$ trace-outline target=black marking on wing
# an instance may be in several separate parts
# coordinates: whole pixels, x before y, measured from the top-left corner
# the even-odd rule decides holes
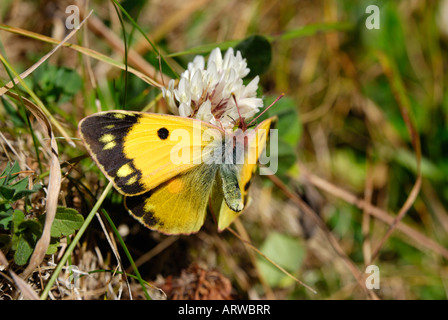
[[[137,123],[140,116],[138,113],[122,112],[106,112],[86,117],[80,125],[80,131],[90,153],[97,162],[105,175],[114,182],[119,191],[126,195],[132,195],[139,194],[146,191],[140,181],[142,174],[134,165],[133,160],[124,153],[124,140],[132,127]],[[116,172],[126,164],[132,173],[126,176],[119,177]]]

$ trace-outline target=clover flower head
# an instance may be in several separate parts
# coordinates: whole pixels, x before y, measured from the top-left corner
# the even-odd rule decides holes
[[[246,119],[251,118],[257,113],[263,105],[262,99],[256,97],[259,79],[258,75],[247,85],[243,85],[243,78],[251,72],[238,50],[235,55],[233,48],[228,49],[223,58],[220,48],[215,48],[210,54],[206,67],[204,56],[196,56],[193,61],[189,63],[187,69],[182,73],[176,89],[174,80],[170,80],[167,87],[162,89],[163,95],[172,113],[180,116],[193,118],[208,122],[221,127],[226,130],[232,130],[241,117]],[[239,113],[232,95],[234,95],[238,105]]]

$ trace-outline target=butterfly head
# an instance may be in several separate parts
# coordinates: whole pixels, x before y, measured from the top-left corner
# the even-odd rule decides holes
[[[244,132],[249,128],[256,125],[255,121],[263,114],[268,110],[279,100],[284,96],[284,93],[283,93],[275,99],[273,103],[267,107],[258,115],[247,124],[245,120],[247,119],[241,116],[241,114],[240,109],[238,105],[237,100],[234,93],[231,94],[233,98],[238,112],[239,118],[236,122],[235,128],[236,127]]]

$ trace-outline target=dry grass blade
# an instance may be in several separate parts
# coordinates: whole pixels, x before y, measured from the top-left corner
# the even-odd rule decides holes
[[[448,14],[439,4],[405,6],[392,2],[377,6],[382,16],[366,13],[366,7],[346,1],[304,1],[297,10],[297,0],[277,1],[148,1],[7,1],[0,6],[0,55],[19,72],[13,73],[8,65],[1,69],[0,100],[0,171],[5,172],[0,183],[0,246],[10,265],[6,269],[0,262],[0,299],[35,299],[36,292],[42,300],[89,299],[157,299],[156,294],[165,297],[211,298],[215,292],[228,299],[341,300],[375,299],[394,300],[419,299],[443,300],[448,297],[446,261],[448,257],[448,207],[446,169],[447,116],[448,80],[443,71],[448,64],[448,30],[442,22],[448,20]],[[170,97],[164,99],[161,87],[188,69],[189,89],[174,79],[175,100],[196,96],[194,89],[208,86],[191,72],[197,54],[204,58],[204,70],[226,65],[226,49],[240,52],[250,70],[238,99],[251,91],[248,83],[258,75],[256,98],[263,99],[262,118],[278,115],[277,131],[266,144],[262,159],[279,162],[271,182],[255,175],[250,188],[251,208],[231,225],[231,233],[217,232],[210,216],[196,235],[169,236],[148,230],[125,212],[120,193],[113,193],[100,169],[89,157],[78,135],[79,120],[93,113],[118,108],[137,111],[176,114]],[[23,273],[43,230],[47,200],[76,210],[85,220],[69,233],[69,219],[54,219],[53,232],[61,222],[61,236],[52,238],[43,260],[25,279]],[[222,108],[234,106],[218,100],[219,87],[200,98],[201,103],[210,98]],[[139,153],[120,146],[104,153],[132,158]],[[29,178],[25,170],[14,176],[4,169],[8,162],[21,169],[36,172]],[[215,47],[221,49],[222,62],[214,66],[208,58]],[[62,174],[58,191],[55,166],[51,168],[51,188],[49,192],[50,164],[58,165]],[[267,112],[265,108],[283,91],[288,95]],[[74,36],[66,37],[88,14],[94,11]],[[302,286],[297,279],[318,291],[316,295]],[[105,130],[123,130],[104,124]],[[117,228],[124,222],[129,230]],[[132,144],[128,135],[124,147]],[[144,166],[137,171],[151,171]]]
[[[327,181],[311,173],[302,166],[302,171],[308,181],[318,188],[364,210],[365,209],[369,214],[390,225],[394,223],[395,218],[385,211],[359,198],[347,191],[334,185]],[[446,259],[448,259],[448,249],[445,248],[431,239],[427,237],[418,231],[408,226],[399,220],[396,224],[396,228],[408,236],[413,241],[412,245],[417,246],[423,246],[441,255]]]
[[[27,267],[21,275],[25,278],[30,275],[33,271],[43,260],[49,245],[51,236],[51,228],[56,212],[61,184],[61,170],[58,157],[58,147],[49,118],[54,119],[41,101],[27,86],[23,81],[23,77],[28,75],[47,59],[71,37],[75,34],[78,29],[75,29],[62,41],[57,46],[23,74],[20,76],[15,74],[14,83],[8,84],[2,88],[4,92],[17,99],[22,99],[25,105],[38,121],[47,136],[50,140],[50,145],[44,146],[50,156],[50,171],[46,202],[46,213],[44,226],[41,238],[37,242]],[[7,91],[16,83],[21,83],[32,98],[36,101],[37,105],[25,98]],[[85,22],[92,12],[81,22],[80,26]],[[69,142],[73,143],[66,133],[65,135]],[[1,57],[3,62],[7,67],[7,62]],[[55,120],[51,122],[59,125]],[[65,130],[59,130],[64,134]],[[15,73],[11,67],[8,68]]]
[[[229,269],[233,270],[233,274],[235,275],[235,279],[239,286],[242,290],[247,291],[250,289],[250,285],[248,276],[244,268],[239,265],[236,260],[237,256],[231,253],[231,248],[225,240],[220,236],[216,235],[212,237],[205,236],[202,240],[205,241],[210,241],[214,243],[218,250],[223,256],[226,263]]]
[[[4,135],[0,131],[0,142],[3,140],[6,144],[8,147],[19,161],[21,167],[25,167],[28,168],[30,167],[26,164],[25,157],[22,153],[17,152],[15,149]],[[11,159],[8,160],[11,161]],[[2,145],[3,147],[3,144]]]
[[[165,239],[153,248],[144,254],[139,257],[135,262],[135,266],[138,267],[146,263],[150,260],[155,256],[170,246],[179,239],[179,236],[172,236]],[[126,271],[128,273],[132,272],[133,268],[132,266],[129,266]]]
[[[274,175],[268,175],[267,177],[272,181],[281,189],[283,193],[287,196],[306,214],[316,223],[325,234],[330,244],[336,252],[344,261],[347,265],[351,272],[353,276],[357,281],[359,285],[371,299],[378,299],[375,293],[371,290],[367,290],[365,284],[363,280],[365,275],[360,272],[360,271],[354,263],[345,253],[338,241],[327,227],[323,220],[304,202],[301,198],[291,191],[288,188],[279,178]]]
[[[110,236],[106,227],[100,216],[97,211],[96,215],[98,222],[99,222],[107,241],[118,263],[117,270],[118,268],[119,273],[120,278],[124,275],[128,289],[130,299],[132,300],[132,291],[131,293],[129,282],[126,273],[122,272],[123,269],[122,264],[121,258],[117,247],[115,242],[111,236]],[[118,300],[120,300],[122,290],[120,285],[119,295],[118,296]],[[121,285],[122,281],[120,281]]]
[[[24,280],[12,271],[10,271],[10,273],[16,284],[22,293],[25,300],[39,300],[39,296],[37,294]]]
[[[97,34],[101,35],[107,42],[113,48],[123,54],[125,50],[123,45],[123,41],[108,28],[104,24],[100,19],[96,17],[92,17],[88,22],[88,26],[90,30]],[[157,81],[163,83],[168,83],[169,78],[162,74],[158,73],[158,71],[140,55],[134,50],[130,49],[127,57],[128,63],[145,72],[149,77],[153,78]]]
[[[25,300],[39,300],[39,298],[36,292],[31,288],[29,284],[28,284],[14,272],[11,270],[9,270],[10,275],[21,292]],[[5,265],[3,266],[8,267],[9,264],[7,260],[2,251],[0,251],[0,265]]]
[[[78,29],[75,29],[69,33],[59,44],[49,52],[38,60],[35,64],[19,75],[22,80],[24,79],[29,75],[43,63],[57,51],[66,42],[76,33]],[[20,82],[17,76],[16,78],[11,81],[4,86],[5,87],[0,88],[0,96],[2,95],[10,89],[16,84]],[[83,25],[86,20],[84,20],[80,23],[79,28]],[[93,11],[91,11],[86,18],[87,20]]]
[[[50,122],[46,116],[40,108],[32,102],[24,97],[20,97],[14,93],[8,91],[8,95],[16,99],[22,99],[25,105],[38,121],[43,130],[50,140],[50,145],[44,146],[47,150],[47,154],[51,154],[50,165],[50,172],[46,202],[46,217],[43,232],[41,237],[38,241],[31,257],[28,265],[22,275],[23,277],[27,277],[42,261],[47,250],[50,240],[50,234],[51,228],[56,212],[61,182],[61,170],[58,158],[58,147],[52,129]]]
[[[155,87],[162,87],[162,85],[148,76],[137,70],[129,66],[126,67],[124,64],[94,50],[80,46],[75,44],[67,43],[63,43],[62,46],[70,48],[75,50],[85,55],[98,60],[104,62],[113,66],[132,73],[138,77],[142,80]],[[50,37],[18,28],[13,27],[2,24],[0,24],[0,29],[17,34],[41,41],[48,43],[55,44],[61,43],[61,41],[54,39]]]
[[[19,78],[23,80],[49,58],[62,46],[76,33],[78,29],[75,29],[67,35],[58,45],[40,59],[36,63],[14,79],[1,88],[0,89],[0,97],[4,94],[9,90],[16,84],[20,82]],[[41,109],[50,120],[52,124],[56,127],[70,145],[75,146],[74,143],[65,130],[46,108],[42,107]],[[86,18],[80,23],[79,27],[81,27],[91,14],[94,11],[91,11]]]
[[[201,8],[203,8],[208,4],[209,0],[200,0],[196,1],[184,2],[181,8],[172,13],[168,19],[167,19],[150,34],[151,39],[156,43],[162,39],[168,33],[180,25],[184,22],[196,11]],[[147,44],[144,39],[137,43],[135,48],[140,54],[144,53],[148,49]]]
[[[363,210],[362,222],[362,226],[363,242],[362,246],[364,262],[365,266],[370,265],[372,256],[371,251],[370,226],[370,216],[368,211],[365,207]],[[373,183],[373,177],[371,171],[371,166],[370,161],[367,164],[367,170],[365,183],[364,200],[367,203],[371,203],[372,199],[373,189],[372,185]]]
[[[275,262],[265,255],[258,249],[247,240],[245,239],[241,236],[235,231],[230,228],[227,228],[230,232],[243,242],[243,243],[251,248],[276,267],[286,275],[304,287],[312,292],[312,293],[317,294],[317,292],[312,288],[298,279],[293,275],[286,270]]]
[[[255,271],[265,291],[267,300],[272,300],[276,298],[271,288],[268,284],[265,279],[260,272],[256,259],[256,257],[253,251],[247,249],[252,248],[250,245],[251,241],[249,236],[240,219],[237,218],[234,222],[234,224],[239,234],[239,238],[244,240],[243,242],[249,255],[251,262],[255,269]],[[264,254],[261,253],[262,256],[265,257]],[[268,258],[266,259],[269,261],[271,260]],[[317,293],[314,290],[313,293]]]
[[[421,149],[420,138],[410,117],[412,113],[412,109],[401,78],[394,63],[382,52],[377,52],[377,56],[389,81],[404,121],[411,139],[414,150],[416,154],[417,168],[417,178],[408,197],[390,226],[386,233],[380,241],[373,252],[371,259],[373,261],[379,254],[382,247],[395,229],[397,225],[404,217],[407,212],[411,207],[419,194],[422,180],[421,165]]]

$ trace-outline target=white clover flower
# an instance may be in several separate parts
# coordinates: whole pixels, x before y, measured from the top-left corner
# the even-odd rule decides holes
[[[206,69],[204,57],[196,56],[193,61],[188,64],[188,68],[181,75],[177,88],[174,88],[175,80],[170,80],[167,88],[162,88],[163,95],[172,113],[185,117],[190,117],[215,124],[227,130],[233,129],[241,117],[246,118],[252,118],[263,105],[262,99],[256,97],[259,79],[257,75],[246,87],[243,83],[243,79],[250,71],[245,60],[238,50],[235,56],[233,48],[228,49],[223,58],[220,49],[216,48],[210,54]],[[232,95],[234,93],[238,106],[238,110]]]

